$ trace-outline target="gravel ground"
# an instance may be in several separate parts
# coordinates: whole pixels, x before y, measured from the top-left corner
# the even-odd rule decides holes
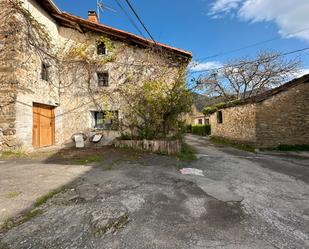
[[[21,222],[0,233],[0,249],[9,249],[44,248],[48,249],[81,248],[158,248],[166,249],[183,248],[254,248],[309,248],[309,190],[308,181],[309,165],[308,160],[294,159],[255,154],[212,145],[207,140],[189,135],[186,140],[197,149],[199,159],[192,162],[182,162],[170,157],[147,154],[134,154],[128,153],[124,157],[107,152],[106,159],[97,163],[71,183],[66,190],[56,195],[38,208],[39,212],[25,222]],[[178,172],[180,167],[192,167],[202,169],[206,177],[183,175]],[[241,197],[242,201],[230,199],[229,196]]]

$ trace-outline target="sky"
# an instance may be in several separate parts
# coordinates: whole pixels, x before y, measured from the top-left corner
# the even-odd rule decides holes
[[[194,65],[191,70],[199,75],[197,71],[219,67],[223,64],[235,59],[245,57],[254,57],[258,52],[268,50],[284,53],[309,47],[309,0],[180,0],[129,0],[132,4],[155,40],[160,42],[192,52]],[[101,15],[100,22],[107,25],[128,31],[140,35],[137,30],[117,4],[117,0],[102,0],[104,4],[114,10],[106,9]],[[87,19],[87,11],[96,9],[96,0],[54,0],[58,7],[62,10]],[[309,73],[309,50],[284,57],[287,59],[297,57],[302,60],[302,73]],[[130,11],[124,0],[118,0],[130,15],[133,20],[139,24]]]

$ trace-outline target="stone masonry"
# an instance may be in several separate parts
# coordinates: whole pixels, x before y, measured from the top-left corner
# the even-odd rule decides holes
[[[250,144],[256,142],[256,104],[247,104],[249,105],[237,106],[233,107],[224,109],[221,110],[223,119],[223,123],[217,123],[217,112],[210,116],[211,132],[212,136],[221,137],[226,139],[231,140],[237,141]]]
[[[257,116],[256,126],[257,144],[260,147],[276,147],[281,144],[288,144],[292,145],[297,144],[309,144],[309,83],[305,83],[289,89],[289,90],[278,94],[262,102],[257,104],[256,108]]]
[[[100,31],[70,27],[66,25],[61,25],[52,18],[49,12],[42,7],[40,1],[24,0],[23,7],[27,10],[38,25],[43,27],[50,39],[50,44],[42,42],[44,49],[44,53],[37,47],[27,44],[27,27],[23,24],[24,28],[17,33],[11,33],[13,25],[20,23],[22,19],[21,14],[13,13],[10,19],[11,23],[1,22],[1,29],[1,45],[0,77],[1,82],[0,99],[0,150],[32,150],[33,103],[48,105],[54,109],[55,117],[55,145],[72,144],[71,136],[77,132],[83,132],[90,136],[97,133],[104,134],[104,143],[108,143],[120,135],[119,131],[94,129],[92,111],[118,111],[121,119],[124,102],[117,93],[118,86],[129,80],[135,84],[140,84],[144,81],[162,78],[168,82],[173,80],[188,63],[190,56],[181,57],[163,49],[159,54],[147,48],[129,41],[120,39]],[[106,54],[113,59],[101,65],[98,71],[109,72],[109,87],[98,87],[97,83],[96,72],[91,71],[91,67],[80,66],[59,64],[52,55],[60,56],[66,54],[70,49],[83,47],[86,43],[91,51],[89,61],[97,59],[96,50],[97,41],[102,38],[109,40],[113,49]],[[40,78],[42,62],[47,63],[49,67],[49,80],[45,81]],[[1,16],[8,12],[5,8],[1,8]],[[1,5],[7,6],[4,0],[0,0]]]
[[[217,123],[217,112],[211,115],[210,120],[212,131],[212,136],[247,144],[260,148],[274,148],[280,145],[286,145],[309,144],[309,83],[307,79],[305,82],[295,85],[262,100],[222,109],[223,123]]]

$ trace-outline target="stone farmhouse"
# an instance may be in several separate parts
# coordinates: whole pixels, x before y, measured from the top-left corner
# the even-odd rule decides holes
[[[162,79],[168,82],[183,74],[192,56],[190,52],[152,41],[128,32],[107,26],[99,23],[95,11],[88,11],[89,18],[85,19],[63,12],[50,0],[0,0],[1,16],[2,20],[0,26],[1,31],[0,76],[1,85],[0,94],[0,150],[12,150],[16,149],[29,150],[53,145],[72,144],[72,134],[82,132],[89,136],[100,133],[104,135],[103,144],[109,143],[116,137],[121,135],[117,125],[124,116],[125,108],[124,100],[117,90],[123,84],[141,84],[144,80]]]
[[[246,99],[240,103],[228,105],[214,113],[210,117],[210,122],[212,129],[212,136],[252,145],[258,148],[274,148],[280,145],[298,145],[309,144],[309,74],[305,76],[295,79],[278,87],[264,92],[260,94]]]

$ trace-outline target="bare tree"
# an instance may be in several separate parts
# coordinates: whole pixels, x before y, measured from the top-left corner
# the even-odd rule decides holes
[[[301,61],[297,59],[285,60],[279,53],[271,52],[261,52],[253,59],[245,58],[232,61],[221,68],[217,70],[213,70],[196,80],[197,86],[200,90],[204,90],[207,95],[223,96],[226,100],[237,99],[243,99],[257,94],[265,90],[282,84],[297,72]]]

